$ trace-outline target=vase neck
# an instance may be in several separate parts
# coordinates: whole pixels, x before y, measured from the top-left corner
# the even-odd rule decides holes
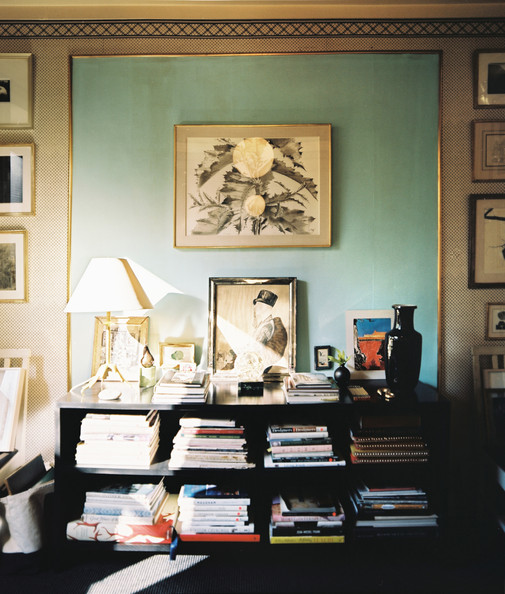
[[[409,330],[414,328],[414,322],[413,324],[414,315],[414,311],[417,306],[413,305],[394,305],[393,307],[395,312],[394,319],[394,328],[401,330]]]

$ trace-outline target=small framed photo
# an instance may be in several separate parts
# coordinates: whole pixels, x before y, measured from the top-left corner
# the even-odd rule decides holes
[[[16,230],[14,231],[0,231],[0,302],[25,302],[28,300],[27,267],[27,230]]]
[[[3,452],[14,450],[16,439],[16,430],[18,425],[21,408],[21,402],[23,398],[25,377],[25,369],[19,368],[0,368],[0,451]]]
[[[352,310],[346,312],[346,352],[351,357],[347,365],[354,379],[385,379],[385,363],[384,358],[385,336],[388,331],[392,329],[395,311],[391,310]]]
[[[473,181],[505,181],[505,121],[475,121],[472,123],[473,133]]]
[[[474,54],[474,108],[488,108],[505,107],[505,50],[477,50]]]
[[[473,195],[469,196],[470,204],[470,225],[469,234],[470,240],[469,245],[470,249],[469,266],[469,288],[497,288],[505,286],[505,195],[490,194],[492,195]]]
[[[194,363],[195,359],[195,345],[191,343],[177,343],[159,342],[159,355],[160,367],[179,368],[181,363]]]
[[[32,54],[24,53],[0,53],[0,128],[32,128]]]
[[[314,366],[316,370],[324,370],[332,368],[332,363],[329,358],[331,347],[329,346],[315,346],[314,349]]]
[[[487,311],[486,340],[505,340],[505,303],[487,303]]]
[[[34,182],[35,178],[34,171],[34,144],[22,144],[18,145],[2,144],[0,148],[0,215],[34,214]]]
[[[139,369],[144,347],[147,343],[148,339],[149,317],[111,317],[111,362],[116,365],[126,381],[139,381]],[[95,327],[92,366],[91,376],[95,376],[99,367],[106,362],[106,326],[107,317],[95,317]],[[112,373],[107,376],[107,381],[120,381],[119,375]]]
[[[331,124],[296,124],[292,125],[175,125],[175,247],[259,248],[264,247],[327,247],[331,245]]]

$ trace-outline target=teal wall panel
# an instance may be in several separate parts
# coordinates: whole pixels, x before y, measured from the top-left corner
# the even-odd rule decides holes
[[[417,303],[415,322],[424,339],[421,379],[435,386],[437,379],[437,328],[439,55],[424,54],[337,54],[238,56],[81,57],[72,59],[72,134],[73,168],[71,246],[71,287],[75,286],[91,256],[127,256],[171,283],[183,294],[168,294],[150,313],[150,345],[157,352],[158,341],[192,341],[197,345],[197,360],[206,361],[208,277],[262,277],[295,276],[299,282],[297,316],[297,369],[312,369],[312,347],[322,344],[345,348],[345,311],[351,309],[389,309],[393,303]],[[173,242],[173,128],[175,124],[285,124],[330,123],[332,127],[332,246],[327,248],[217,249],[174,249]],[[93,315],[72,314],[72,382],[76,384],[90,376]]]

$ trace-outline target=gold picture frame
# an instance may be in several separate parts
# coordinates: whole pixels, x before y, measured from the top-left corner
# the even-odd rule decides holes
[[[484,50],[478,50],[474,52],[474,108],[490,108],[505,107],[505,50],[489,49]]]
[[[327,247],[331,245],[331,124],[302,125],[176,125],[174,130],[175,140],[175,247],[215,248],[294,247]]]
[[[35,188],[35,168],[34,164],[35,146],[31,144],[0,144],[0,216],[34,214]]]
[[[195,361],[195,344],[191,343],[182,343],[160,342],[159,345],[159,361],[161,367],[177,367],[181,362],[192,363]]]
[[[494,182],[505,181],[505,121],[472,121],[473,159],[473,180],[478,182],[483,181]]]
[[[28,298],[27,257],[27,230],[15,230],[11,231],[3,230],[0,233],[0,302],[9,302],[14,303],[27,302]]]
[[[117,366],[126,381],[139,381],[139,369],[144,347],[148,342],[149,317],[111,317],[111,362]],[[92,366],[91,375],[93,376],[97,373],[98,369],[106,360],[106,338],[105,325],[107,318],[98,315],[95,320]],[[113,373],[107,376],[107,381],[120,381],[119,375]]]
[[[0,53],[0,128],[33,128],[33,108],[32,103],[33,99],[32,64],[32,53]]]

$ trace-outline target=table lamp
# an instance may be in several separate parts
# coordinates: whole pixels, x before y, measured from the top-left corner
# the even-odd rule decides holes
[[[71,296],[64,311],[68,313],[101,312],[106,312],[105,332],[106,336],[106,361],[99,368],[96,374],[87,381],[82,389],[82,393],[99,381],[105,380],[110,372],[117,373],[121,381],[126,381],[115,364],[111,360],[111,312],[126,312],[153,309],[155,303],[169,292],[180,292],[158,277],[127,258],[104,257],[91,260]]]

